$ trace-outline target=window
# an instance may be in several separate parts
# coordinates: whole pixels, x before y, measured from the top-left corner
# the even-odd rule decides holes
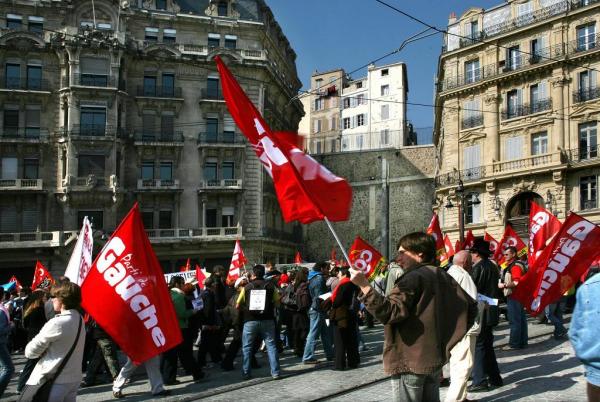
[[[532,135],[531,154],[534,155],[540,155],[548,153],[548,139],[547,132],[543,132],[541,133],[537,133]]]
[[[365,96],[364,94],[360,94],[356,96],[356,103],[357,105],[361,105],[366,104]]]
[[[163,32],[163,43],[176,43],[176,30],[174,29],[164,29]]]
[[[167,8],[167,4],[166,0],[156,0],[155,7],[158,10],[166,10]]]
[[[337,150],[337,139],[333,138],[335,139],[331,139],[330,142],[331,149],[329,150],[332,152],[336,152]]]
[[[100,30],[104,30],[108,31],[112,30],[112,25],[113,24],[109,23],[98,22],[96,25],[97,29]]]
[[[524,136],[515,136],[511,137],[505,139],[505,160],[509,161],[523,158],[523,154]]]
[[[150,27],[146,27],[145,30],[145,40],[147,41],[154,42],[158,41],[158,34],[159,30],[158,28]]]
[[[169,112],[165,112],[161,116],[161,140],[164,141],[172,142],[174,138],[174,115]]]
[[[4,119],[3,124],[4,136],[17,136],[19,127],[19,110],[15,108],[13,110],[12,106],[9,110],[8,105],[4,111]]]
[[[387,69],[382,69],[381,72],[381,76],[388,76],[389,74],[389,70]]]
[[[165,162],[160,162],[160,180],[163,181],[172,181],[173,179],[173,163],[169,161]]]
[[[162,210],[160,211],[159,212],[159,229],[167,229],[172,228],[172,211],[170,210]]]
[[[361,126],[365,125],[365,116],[364,114],[360,114],[356,116],[356,126]]]
[[[475,193],[467,194],[467,203],[466,212],[465,216],[466,224],[473,224],[481,222],[481,204],[474,204],[473,202],[478,198],[479,194]]]
[[[595,42],[596,38],[595,31],[595,24],[591,24],[583,26],[577,28],[577,51],[584,51],[589,50],[595,48]]]
[[[472,21],[467,24],[467,33],[466,31],[467,36],[471,39],[476,39],[480,36],[479,35],[478,21]]]
[[[320,97],[314,100],[314,110],[317,111],[324,109],[324,99]]]
[[[389,129],[385,129],[380,131],[380,145],[389,145],[389,139],[390,141],[389,134]]]
[[[22,26],[22,16],[14,14],[7,14],[6,19],[6,27],[9,29],[20,30]]]
[[[2,206],[0,209],[0,232],[6,233],[15,232],[17,231],[17,211],[15,206]]]
[[[24,206],[22,212],[22,232],[33,232],[38,230],[39,226],[39,213],[35,206]]]
[[[7,63],[5,67],[5,87],[11,89],[20,89],[20,65],[18,64]]]
[[[26,179],[38,179],[39,177],[39,160],[37,159],[31,158],[27,158],[23,160],[23,178]]]
[[[105,166],[105,155],[82,155],[80,154],[78,158],[78,177],[86,177],[90,175],[94,175],[99,178],[104,178]]]
[[[589,123],[584,123],[579,125],[579,160],[588,159],[597,157],[597,122],[591,122]]]
[[[143,225],[145,229],[153,229],[154,225],[153,223],[154,221],[154,211],[150,210],[146,211],[141,211]]]
[[[597,177],[595,176],[580,177],[580,209],[583,210],[597,208]]]
[[[208,35],[208,39],[207,44],[209,48],[213,48],[221,46],[220,45],[220,35],[218,34],[209,33]]]
[[[382,85],[381,88],[381,96],[389,95],[389,85]]]
[[[148,141],[155,141],[155,115],[154,111],[144,111],[142,118],[142,139]]]
[[[144,76],[143,95],[146,96],[156,96],[156,88],[157,80],[156,76]]]
[[[27,65],[27,89],[34,90],[40,90],[42,86],[42,67],[38,65]]]
[[[221,173],[222,179],[229,180],[231,180],[235,178],[234,169],[234,162],[232,161],[224,161],[221,166]]]
[[[234,207],[222,207],[222,219],[221,226],[224,227],[233,227],[235,226],[234,221]]]
[[[313,120],[313,133],[317,133],[321,132],[322,128],[322,123],[321,119],[317,119]]]
[[[519,46],[510,47],[507,51],[506,64],[505,68],[509,70],[514,70],[519,68],[521,63],[521,54],[519,48]]]
[[[531,52],[530,59],[531,63],[534,64],[540,61],[541,60],[544,46],[543,44],[544,42],[544,38],[542,37],[531,40],[530,45],[530,54]]]
[[[228,16],[228,7],[227,2],[223,1],[221,2],[219,2],[217,6],[217,12],[218,16]]]
[[[389,119],[389,105],[381,105],[381,118],[382,120],[386,120]]]
[[[508,119],[523,115],[522,114],[522,95],[521,97],[522,91],[517,89],[507,92],[507,109],[506,118]]]
[[[28,28],[29,32],[30,32],[41,35],[43,34],[43,25],[44,19],[43,17],[29,16],[28,19]]]
[[[359,89],[363,87],[363,83],[361,82],[357,82],[356,84],[356,88]]]
[[[314,152],[318,154],[322,153],[322,141],[320,140],[316,140],[318,141],[315,141],[316,151]]]
[[[330,130],[332,131],[337,129],[337,117],[335,116],[330,118]]]
[[[93,229],[103,229],[103,211],[85,211],[81,210],[78,211],[77,222],[82,222],[85,216],[87,216],[91,224]]]
[[[315,80],[315,85],[317,89],[321,87],[323,84],[323,79],[321,78],[319,78]]]
[[[344,118],[342,119],[343,125],[343,129],[350,129],[351,127],[351,119],[349,118]]]
[[[209,158],[205,161],[204,170],[204,179],[208,181],[209,183],[212,182],[214,183],[217,179],[217,162],[216,158]]]
[[[82,85],[89,86],[108,87],[108,77],[110,69],[109,60],[108,58],[84,57],[80,57],[81,78],[80,83]]]
[[[349,97],[345,97],[347,98],[343,98],[343,108],[346,109],[351,107],[351,102],[350,104],[351,98]]]
[[[465,82],[467,83],[471,83],[479,81],[481,78],[481,73],[480,69],[479,60],[471,60],[473,61],[465,62]]]
[[[598,92],[596,89],[596,71],[590,70],[579,72],[578,81],[579,86],[577,96],[577,101],[582,102],[587,101],[598,97]]]
[[[146,161],[142,161],[140,175],[142,180],[154,180],[154,161],[150,160],[144,160]]]
[[[218,99],[219,97],[219,79],[214,77],[208,77],[207,82],[207,97],[210,99]]]
[[[207,118],[206,120],[207,138],[207,142],[217,142],[218,138],[218,119],[216,118]]]
[[[223,131],[223,141],[229,143],[233,143],[235,140],[235,123],[233,120],[233,118],[228,115],[227,114],[225,118],[224,116]]]
[[[17,158],[13,157],[2,157],[2,164],[1,179],[6,180],[14,180],[18,178],[18,163]]]
[[[237,47],[237,36],[233,35],[225,35],[224,47],[228,49],[236,49]]]
[[[363,148],[364,143],[363,139],[363,135],[357,135],[355,138],[356,147],[358,150],[362,150]]]
[[[481,147],[478,143],[477,145],[469,146],[464,148],[463,162],[464,166],[463,176],[470,179],[473,178],[477,178],[480,176],[481,158]]]
[[[169,97],[173,97],[175,92],[174,85],[174,81],[175,79],[174,74],[170,73],[163,73],[162,76],[162,96]]]
[[[217,210],[213,208],[210,208],[205,210],[205,227],[217,227]]]
[[[81,107],[80,114],[80,135],[100,136],[104,136],[106,128],[106,108],[88,107]]]
[[[40,134],[40,106],[36,105],[28,105],[25,114],[25,136],[31,138],[39,138]]]

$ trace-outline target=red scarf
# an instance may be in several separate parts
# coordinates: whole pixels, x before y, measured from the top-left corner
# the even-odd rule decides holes
[[[350,278],[346,277],[343,277],[339,282],[335,289],[333,291],[331,298],[332,302],[334,302],[337,295],[338,291],[342,286],[343,285],[351,281]]]

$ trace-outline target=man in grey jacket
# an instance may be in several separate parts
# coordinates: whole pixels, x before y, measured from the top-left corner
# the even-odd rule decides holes
[[[14,372],[14,366],[7,345],[8,339],[11,329],[11,323],[8,311],[2,305],[0,308],[0,398],[1,398]],[[4,299],[4,288],[0,286],[0,300]]]

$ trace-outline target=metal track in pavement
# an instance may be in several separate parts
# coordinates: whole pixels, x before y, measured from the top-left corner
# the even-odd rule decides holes
[[[354,387],[329,394],[325,396],[309,400],[312,402],[322,401],[326,401],[330,399],[345,395],[350,394],[358,390],[372,386],[390,380],[390,376],[386,376],[386,377],[360,384]]]

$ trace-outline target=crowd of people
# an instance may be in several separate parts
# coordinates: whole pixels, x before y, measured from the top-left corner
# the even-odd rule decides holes
[[[183,339],[176,347],[143,363],[153,396],[167,396],[171,392],[165,387],[179,383],[179,367],[195,381],[202,381],[206,369],[228,371],[238,368],[245,380],[251,377],[253,368],[259,367],[256,355],[262,350],[266,352],[272,379],[282,378],[279,356],[287,348],[305,365],[317,365],[316,346],[320,339],[326,361],[331,361],[333,370],[352,370],[360,365],[360,352],[367,349],[360,332],[360,322],[372,325],[374,318],[384,325],[383,370],[391,376],[394,401],[439,401],[439,387],[450,380],[445,402],[470,401],[468,394],[504,385],[496,358],[493,331],[501,316],[498,300],[505,300],[510,333],[506,350],[523,349],[528,343],[526,315],[522,305],[510,296],[527,270],[526,262],[519,260],[512,246],[504,252],[506,267],[502,270],[490,257],[489,243],[478,238],[470,249],[457,252],[447,270],[435,265],[435,245],[432,236],[416,231],[399,239],[396,259],[372,282],[361,272],[325,262],[280,272],[270,264],[256,266],[234,281],[227,280],[227,269],[218,265],[202,285],[175,275],[171,278],[168,287]],[[11,352],[22,351],[27,360],[18,376],[17,389],[23,401],[51,375],[53,381],[49,393],[49,401],[74,401],[79,388],[111,381],[114,398],[124,398],[123,390],[138,366],[128,357],[121,368],[117,346],[107,333],[80,308],[81,289],[63,276],[49,290],[23,288],[20,293],[5,294],[0,286],[0,296],[5,302],[0,305],[0,398],[14,374]],[[585,363],[590,401],[598,397],[598,357],[589,351],[596,343],[595,336],[586,325],[591,313],[586,311],[595,293],[597,278],[588,282],[579,294],[570,334],[577,356]],[[545,316],[554,327],[554,338],[563,339],[568,334],[562,319],[564,298],[547,307]]]

